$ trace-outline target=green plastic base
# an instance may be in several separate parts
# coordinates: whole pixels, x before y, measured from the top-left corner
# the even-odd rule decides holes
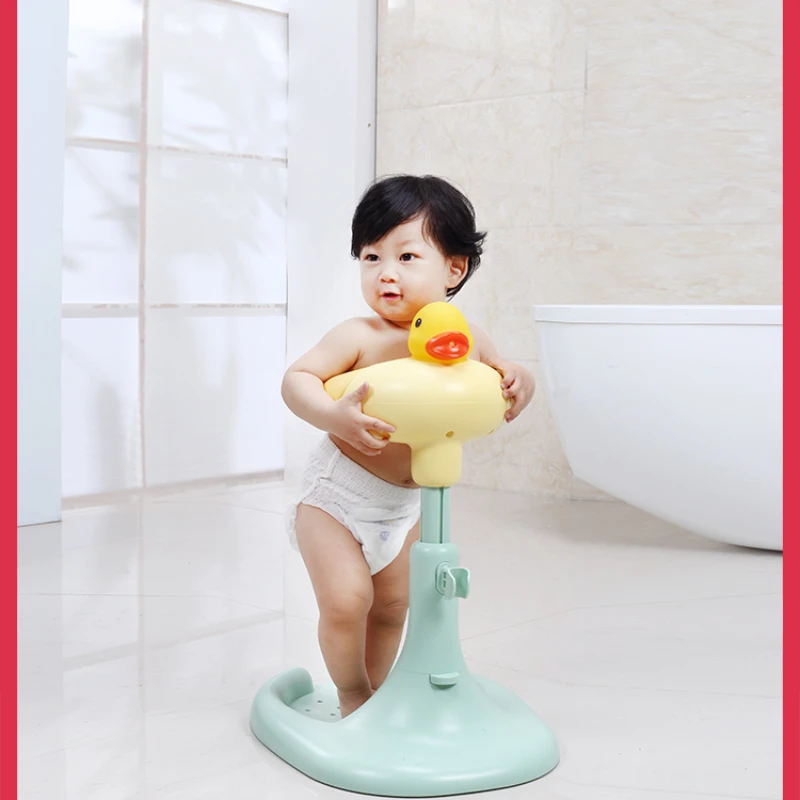
[[[315,688],[308,672],[297,668],[273,677],[258,692],[251,711],[251,728],[258,739],[275,754],[315,780],[342,789],[369,794],[397,797],[429,797],[462,794],[517,785],[542,777],[558,765],[559,749],[553,733],[520,698],[495,682],[471,675],[463,658],[458,631],[458,598],[466,598],[469,592],[469,571],[460,567],[457,546],[449,541],[449,490],[423,490],[422,539],[411,547],[409,625],[403,649],[387,680],[366,704],[342,721],[334,686]]]
[[[334,686],[314,688],[307,671],[295,668],[272,679],[259,692],[252,708],[251,727],[259,740],[282,759],[315,780],[344,790],[395,797],[428,797],[461,794],[517,785],[535,780],[554,769],[559,760],[558,746],[552,732],[517,696],[495,682],[461,673],[455,686],[435,688],[427,675],[394,671],[370,701],[344,720],[340,720]]]

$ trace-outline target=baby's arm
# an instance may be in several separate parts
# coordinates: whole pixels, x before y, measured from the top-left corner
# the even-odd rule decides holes
[[[361,407],[369,388],[366,382],[357,390],[335,401],[329,396],[323,387],[325,381],[352,368],[360,356],[360,344],[364,331],[364,321],[353,319],[341,324],[325,335],[319,343],[289,367],[283,379],[282,396],[290,411],[319,429],[332,433],[367,455],[378,455],[386,445],[388,441],[375,438],[369,431],[391,433],[395,430],[393,426],[363,414]]]
[[[520,365],[502,359],[487,334],[475,325],[470,324],[474,345],[474,354],[477,359],[498,371],[503,377],[502,385],[504,397],[512,400],[512,404],[506,413],[506,421],[510,422],[518,416],[530,402],[535,392],[535,379],[529,371]]]

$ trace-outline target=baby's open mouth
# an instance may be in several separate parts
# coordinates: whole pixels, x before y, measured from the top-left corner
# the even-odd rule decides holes
[[[399,299],[401,295],[398,291],[389,290],[382,292],[381,296],[385,299],[391,300],[394,299]]]

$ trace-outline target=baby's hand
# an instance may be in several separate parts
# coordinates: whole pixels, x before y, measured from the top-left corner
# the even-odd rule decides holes
[[[530,402],[533,397],[536,385],[533,375],[522,366],[508,362],[503,362],[500,368],[503,378],[501,385],[503,389],[503,396],[513,401],[505,415],[506,421],[510,422],[515,419]]]
[[[334,402],[328,431],[346,442],[362,453],[372,456],[379,455],[389,441],[387,434],[395,433],[395,428],[390,424],[364,414],[361,406],[369,391],[369,384],[365,382],[357,389]],[[384,435],[380,438],[375,438],[373,431]]]

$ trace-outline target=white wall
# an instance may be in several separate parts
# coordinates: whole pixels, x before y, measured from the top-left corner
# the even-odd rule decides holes
[[[63,190],[67,51],[68,0],[25,0],[18,4],[18,489],[18,524],[23,525],[55,521],[61,517],[61,463],[60,440],[62,202]]]
[[[356,202],[375,174],[375,91],[377,7],[375,0],[341,0],[335,3],[321,3],[316,0],[291,0],[290,7],[289,47],[288,222],[287,360],[290,364],[334,325],[351,316],[369,312],[361,296],[358,265],[349,257],[351,220]],[[320,433],[287,413],[286,480],[294,483],[310,448]]]

